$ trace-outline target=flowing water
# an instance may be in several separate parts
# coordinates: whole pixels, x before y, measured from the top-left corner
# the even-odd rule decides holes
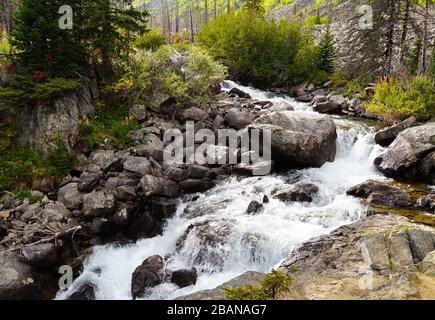
[[[355,185],[370,179],[384,179],[373,166],[373,159],[381,150],[373,141],[374,130],[358,122],[334,117],[338,129],[337,152],[336,160],[319,168],[293,170],[285,174],[273,174],[268,176],[244,178],[230,177],[208,192],[199,195],[198,199],[192,201],[192,195],[181,200],[176,214],[167,224],[162,235],[149,239],[141,240],[134,244],[121,246],[111,245],[94,247],[92,255],[85,262],[83,272],[74,282],[68,291],[58,293],[57,298],[62,299],[67,297],[85,282],[92,282],[96,288],[96,299],[131,299],[131,274],[149,256],[158,254],[166,258],[166,266],[168,270],[196,267],[199,272],[197,285],[181,289],[168,282],[154,288],[146,299],[171,299],[201,290],[213,288],[247,271],[257,271],[266,272],[279,265],[295,246],[310,238],[328,233],[340,226],[351,223],[361,218],[365,213],[365,209],[357,199],[346,195],[346,190]],[[273,191],[291,183],[313,183],[320,188],[312,203],[296,203],[286,204],[272,198]],[[240,86],[228,80],[222,88],[227,91],[236,86],[248,93],[256,100],[286,101],[292,104],[298,110],[313,112],[308,104],[295,102],[291,97],[276,95],[251,88]],[[261,201],[265,194],[271,199],[260,214],[251,216],[244,213],[252,200]]]

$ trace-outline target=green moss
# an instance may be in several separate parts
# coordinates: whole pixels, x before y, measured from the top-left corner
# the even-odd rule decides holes
[[[387,181],[386,184],[393,187],[403,190],[409,193],[411,196],[413,200],[418,200],[418,199],[431,193],[432,191],[428,186],[424,184],[414,183],[407,183],[395,181]]]
[[[383,207],[371,207],[371,211],[375,214],[394,214],[398,215],[403,216],[415,222],[431,226],[435,226],[435,215],[426,212],[422,210],[414,209],[410,208],[402,209],[403,208],[398,209],[394,209]]]

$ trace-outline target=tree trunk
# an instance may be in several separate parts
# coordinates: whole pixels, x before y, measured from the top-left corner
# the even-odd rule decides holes
[[[180,1],[176,0],[176,5],[175,22],[175,33],[179,33],[179,25],[180,21],[178,20],[180,20],[179,13],[179,2]]]
[[[208,0],[204,0],[204,23],[207,23],[208,19]]]
[[[394,44],[394,33],[396,13],[396,0],[390,0],[388,8],[388,20],[386,26],[387,30],[386,37],[386,47],[384,55],[384,65],[383,76],[386,76],[392,73],[392,63]]]
[[[227,0],[227,12],[228,14],[231,13],[231,0]]]
[[[422,54],[422,58],[421,73],[425,73],[427,70],[427,59],[428,39],[428,20],[430,19],[429,12],[429,2],[432,0],[426,0],[425,7],[424,27],[423,28],[423,37]]]
[[[216,18],[217,16],[217,0],[214,0],[214,8],[213,17]]]
[[[190,33],[191,43],[195,42],[194,41],[194,34],[193,17],[193,11],[192,13],[193,8],[191,0],[189,0],[189,11],[190,27]]]
[[[407,38],[408,27],[410,14],[410,1],[412,0],[406,0],[405,5],[405,10],[404,14],[402,31],[400,49],[400,63],[403,63],[405,55],[405,53],[407,50],[406,38]]]

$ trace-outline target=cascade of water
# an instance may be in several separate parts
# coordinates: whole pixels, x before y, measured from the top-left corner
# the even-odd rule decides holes
[[[294,246],[310,238],[328,233],[340,226],[356,221],[366,212],[358,199],[346,195],[346,190],[352,186],[370,179],[384,179],[373,167],[373,159],[380,150],[373,142],[373,132],[368,128],[358,123],[337,117],[335,120],[338,126],[337,155],[336,160],[321,167],[301,170],[294,170],[285,175],[273,175],[240,179],[232,177],[208,192],[200,195],[196,201],[181,200],[175,217],[169,221],[162,235],[149,239],[141,240],[134,244],[125,246],[116,246],[112,245],[95,247],[92,254],[85,263],[83,272],[68,291],[58,293],[58,299],[66,298],[85,282],[91,282],[96,286],[96,299],[131,299],[130,292],[132,271],[148,257],[157,254],[166,257],[166,268],[170,270],[195,267],[199,270],[198,283],[194,286],[180,289],[173,284],[165,283],[153,289],[148,299],[169,299],[201,290],[213,288],[248,270],[266,272],[278,264],[287,256]],[[319,187],[319,191],[314,198],[312,203],[284,203],[273,198],[271,194],[285,185],[293,182],[302,183],[313,183]],[[236,86],[258,100],[285,101],[289,102],[299,110],[312,111],[307,104],[297,102],[286,96],[278,96],[252,88],[240,86],[230,80],[223,83],[223,90],[227,91]],[[246,209],[252,200],[260,201],[265,194],[271,199],[262,212],[256,215],[246,215]]]

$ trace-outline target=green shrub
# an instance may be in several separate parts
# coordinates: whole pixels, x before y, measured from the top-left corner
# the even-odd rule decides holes
[[[13,193],[16,198],[19,199],[25,199],[27,198],[30,202],[32,204],[42,200],[42,197],[37,196],[33,196],[30,190],[26,189],[21,189]]]
[[[121,107],[107,106],[102,107],[97,113],[89,117],[89,119],[81,124],[80,131],[81,140],[85,143],[85,148],[89,151],[98,148],[106,139],[117,149],[124,149],[133,146],[134,140],[129,136],[129,132],[137,128],[138,127],[137,123],[129,118],[128,109],[127,105],[122,105]]]
[[[300,76],[304,73],[304,80],[309,73],[314,72],[316,67],[313,63],[315,54],[314,44],[309,36],[303,33],[301,25],[282,21],[270,21],[258,16],[243,12],[234,14],[224,15],[209,21],[197,36],[199,44],[208,49],[211,55],[229,67],[231,72],[244,82],[251,82],[258,86],[283,85],[300,81]]]
[[[423,76],[418,76],[411,79],[399,80],[392,78],[387,81],[381,81],[376,84],[376,90],[372,100],[365,106],[369,111],[378,114],[386,120],[392,122],[396,120],[404,119],[410,116],[414,116],[419,120],[424,121],[435,117],[435,95],[433,94],[434,86],[434,80],[428,78]]]
[[[137,53],[133,60],[130,70],[119,83],[122,85],[115,85],[116,88],[128,93],[127,95],[134,98],[135,102],[139,101],[143,103],[153,104],[156,95],[167,95],[173,98],[178,102],[183,103],[190,103],[201,104],[208,100],[210,95],[211,87],[225,78],[226,69],[215,61],[204,51],[196,47],[191,46],[184,50],[180,47],[177,50],[169,46],[164,46],[154,52],[150,51],[141,51]]]
[[[235,288],[225,288],[224,290],[226,294],[224,300],[258,300],[277,299],[281,295],[291,290],[292,278],[282,271],[272,270],[272,272],[265,277],[257,286],[248,285],[243,287]]]
[[[157,49],[165,44],[165,38],[162,33],[163,32],[159,29],[151,29],[150,31],[138,37],[135,46],[140,49],[149,50],[157,50]]]

